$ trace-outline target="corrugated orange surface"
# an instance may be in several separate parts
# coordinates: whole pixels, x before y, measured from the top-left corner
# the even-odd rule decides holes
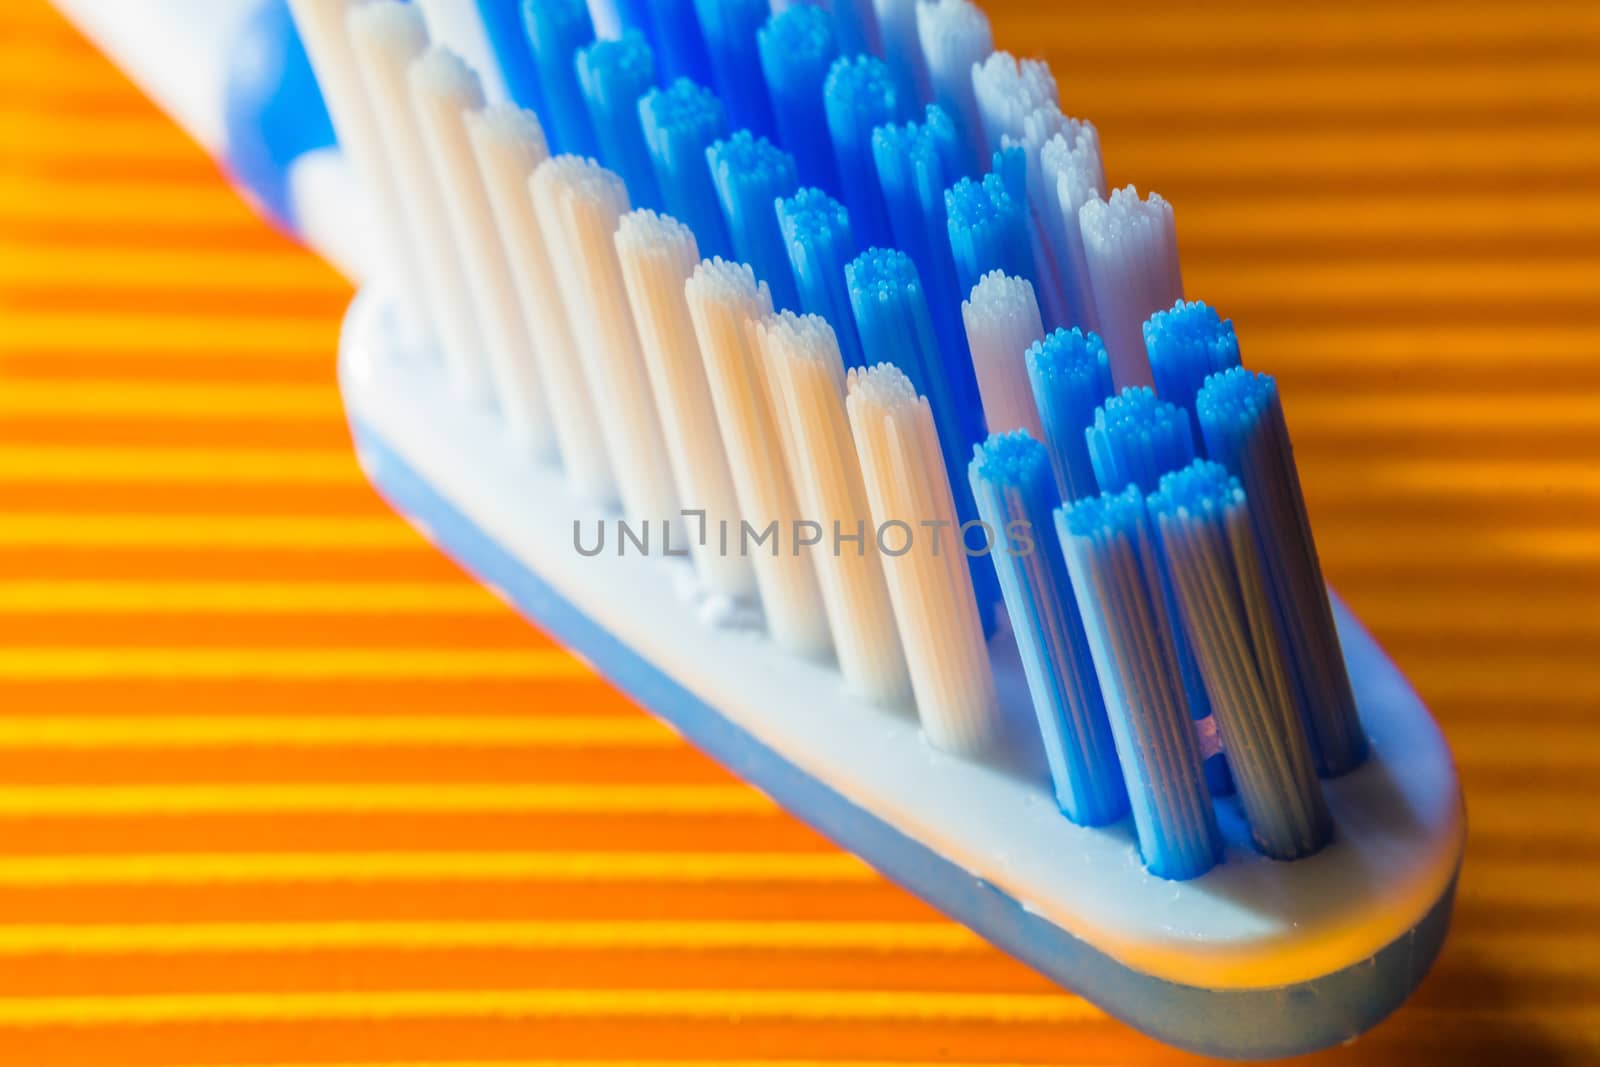
[[[457,573],[378,503],[350,459],[332,374],[344,283],[255,220],[194,148],[39,0],[8,0],[0,13],[0,1058],[6,1067],[564,1061],[926,1061],[1149,1065],[1189,1062],[1064,995],[834,850],[655,725]],[[1600,1060],[1600,721],[1600,8],[1590,0],[1535,4],[991,3],[999,43],[1053,59],[1069,110],[1100,123],[1113,179],[1151,186],[1176,201],[1189,288],[1235,316],[1250,360],[1281,375],[1328,571],[1438,710],[1462,763],[1473,825],[1454,938],[1416,1001],[1361,1043],[1319,1061],[1363,1064],[1576,1063]]]

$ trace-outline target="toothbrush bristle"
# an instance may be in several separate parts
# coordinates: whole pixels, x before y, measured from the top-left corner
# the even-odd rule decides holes
[[[1040,107],[1059,107],[1058,89],[1048,64],[1040,60],[1017,60],[1010,52],[996,51],[972,69],[972,78],[987,148],[990,153],[1001,150],[1006,139],[1023,140],[1027,118]]]
[[[818,104],[823,100],[823,87],[833,63],[840,55],[834,21],[823,8],[810,4],[797,4],[773,16],[758,33],[758,46],[764,74],[771,96],[777,129],[781,141],[795,157],[802,182],[838,195],[842,190],[826,124],[817,122]]]
[[[889,67],[874,55],[843,56],[834,62],[824,85],[824,112],[845,201],[858,235],[863,245],[884,245],[892,240],[886,206],[876,173],[873,150],[873,129],[898,121],[901,106]]]
[[[620,177],[590,159],[558,155],[537,169],[531,185],[545,234],[563,268],[557,276],[571,318],[582,366],[616,480],[622,510],[629,519],[677,524],[681,509],[626,293],[614,237],[620,218],[630,210],[627,191]],[[686,543],[680,527],[678,543]]]
[[[1128,387],[1104,402],[1094,413],[1093,423],[1087,429],[1087,443],[1099,487],[1105,492],[1119,492],[1131,483],[1147,493],[1155,491],[1161,476],[1191,463],[1195,459],[1194,434],[1187,411],[1175,404],[1159,399],[1149,387]]]
[[[657,51],[663,73],[668,79],[687,78],[701,84],[710,84],[713,78],[708,51],[694,6],[694,0],[633,0],[644,5],[650,17],[653,45]]]
[[[833,329],[822,317],[784,312],[757,323],[757,332],[788,468],[795,485],[798,504],[817,526],[815,558],[821,590],[842,672],[851,688],[873,703],[891,707],[905,705],[911,697],[911,684],[876,546],[867,543],[870,514],[859,465],[849,445],[850,433],[844,402],[846,373]],[[837,524],[830,530],[823,517]]]
[[[574,332],[561,296],[549,243],[539,221],[531,191],[532,175],[550,157],[541,124],[533,113],[513,107],[492,107],[468,117],[468,125],[483,180],[489,195],[525,320],[531,335],[531,354],[543,383],[562,465],[572,488],[584,500],[606,500],[615,495],[615,484],[588,389],[577,361]]]
[[[700,262],[685,288],[737,494],[742,521],[732,533],[739,538],[746,523],[758,536],[773,524],[781,525],[797,516],[793,484],[785,464],[773,414],[774,402],[757,354],[753,325],[773,315],[771,292],[748,265],[713,259]],[[788,549],[779,554],[783,530],[771,549],[757,545],[750,554],[769,631],[778,645],[805,658],[825,658],[833,645],[812,558]]]
[[[630,303],[683,508],[703,512],[705,528],[717,528],[740,515],[726,449],[720,431],[684,289],[700,258],[694,233],[678,220],[641,208],[622,217],[615,238]],[[719,539],[691,534],[688,545],[702,588],[714,595],[740,601],[755,596],[755,578],[749,558],[741,553],[719,551]]]
[[[546,107],[544,118],[552,147],[561,153],[594,156],[598,148],[576,72],[574,57],[579,50],[595,40],[596,36],[586,0],[524,0],[522,7],[525,29],[538,72],[541,96]]]
[[[980,182],[965,177],[946,191],[947,228],[956,270],[959,292],[966,296],[990,272],[999,271],[1033,281],[1035,274],[1025,204],[1017,199],[1000,173],[989,173]]]
[[[924,731],[935,745],[958,754],[978,753],[992,746],[1001,730],[996,690],[970,574],[962,557],[959,523],[929,404],[900,369],[888,363],[848,372],[847,409],[870,508],[884,556],[884,567]]]
[[[1132,485],[1126,491],[1085,498],[1056,510],[1058,532],[1103,694],[1129,796],[1142,857],[1152,873],[1174,880],[1193,878],[1210,869],[1221,856],[1221,840],[1178,667],[1174,625],[1162,592],[1162,573],[1152,539],[1143,495]]]
[[[1204,303],[1179,301],[1167,309],[1156,313],[1143,324],[1143,338],[1158,393],[1164,398],[1181,405],[1193,413],[1196,395],[1209,376],[1241,365],[1239,345],[1231,320],[1223,320],[1216,311]],[[1200,429],[1197,423],[1195,430],[1198,439]]]
[[[1109,200],[1089,199],[1080,208],[1079,219],[1101,330],[1112,362],[1113,374],[1119,387],[1154,384],[1142,338],[1143,323],[1158,310],[1170,307],[1183,297],[1173,207],[1154,192],[1142,200],[1133,185],[1112,191]]]
[[[1080,224],[1080,211],[1084,202],[1101,197],[1106,185],[1097,130],[1091,123],[1061,116],[1059,110],[1043,109],[1030,117],[1024,137],[1029,147],[1030,161],[1037,157],[1037,173],[1030,173],[1030,191],[1055,255],[1057,270],[1071,321],[1086,330],[1100,330],[1099,317]]]
[[[1033,286],[1028,280],[995,270],[983,276],[961,307],[987,425],[992,433],[1024,428],[1037,439],[1045,438],[1027,377],[1025,357],[1027,350],[1046,336]]]
[[[485,348],[486,390],[496,401],[514,444],[525,454],[541,459],[552,455],[557,445],[545,387],[529,351],[534,342],[516,286],[484,172],[478,163],[470,129],[470,119],[482,113],[486,102],[479,78],[463,60],[443,48],[431,48],[413,64],[408,75],[413,104],[432,158],[437,182],[444,195],[448,221],[472,297],[472,307]]]
[[[946,468],[960,472],[972,446],[986,433],[975,384],[970,380],[970,361],[962,368],[954,367],[941,353],[915,263],[899,250],[869,249],[845,268],[850,298],[868,362],[887,356],[927,398],[934,419],[936,435]],[[991,606],[999,597],[992,570],[982,559],[972,559],[969,569],[985,630],[992,624]],[[958,520],[965,522],[977,519],[976,509],[965,478],[950,479]]]
[[[900,93],[906,102],[927,103],[932,99],[932,87],[927,64],[918,34],[917,9],[922,0],[876,0],[876,13],[883,41],[882,54],[890,66]]]
[[[343,153],[349,161],[356,180],[372,199],[373,247],[362,251],[389,266],[396,290],[395,314],[402,333],[426,348],[441,342],[437,307],[420,265],[426,247],[415,226],[410,225],[397,159],[386,144],[383,130],[389,109],[369,94],[356,53],[350,23],[354,5],[348,0],[291,0],[290,9],[316,75]]]
[[[1076,328],[1057,330],[1028,349],[1024,362],[1062,498],[1069,502],[1098,491],[1085,433],[1093,421],[1096,409],[1114,394],[1108,356],[1099,335]]]
[[[489,385],[485,355],[486,343],[465,256],[452,225],[450,192],[441,185],[443,161],[437,158],[411,85],[410,71],[429,49],[428,33],[417,8],[397,0],[380,0],[352,8],[348,26],[358,68],[371,99],[388,102],[378,110],[385,143],[404,206],[403,224],[411,228],[414,244],[422,253],[417,265],[424,285],[424,296],[455,390],[477,403],[488,398]]]
[[[1144,493],[1154,492],[1162,476],[1191,463],[1195,459],[1194,436],[1186,410],[1157,398],[1148,387],[1128,387],[1106,400],[1096,411],[1085,435],[1092,466],[1099,489],[1116,494],[1131,485]],[[1173,642],[1180,682],[1192,717],[1199,720],[1211,713],[1207,691],[1191,644],[1174,620]],[[1232,789],[1225,758],[1217,756],[1206,761],[1205,772],[1213,792],[1224,795]],[[1162,598],[1167,614],[1176,618],[1177,602],[1158,557],[1154,566],[1163,579],[1154,587]]]
[[[1196,409],[1208,456],[1239,478],[1251,503],[1250,514],[1279,625],[1283,631],[1300,712],[1306,723],[1319,773],[1329,777],[1350,771],[1365,758],[1366,747],[1308,518],[1276,383],[1270,376],[1253,373],[1241,367],[1210,376],[1196,398]]]
[[[1239,482],[1218,464],[1200,461],[1164,477],[1147,502],[1187,636],[1195,652],[1253,838],[1263,854],[1282,860],[1297,859],[1318,851],[1331,837],[1331,820],[1316,773],[1304,724],[1296,708],[1284,649],[1273,614],[1249,518],[1248,502]]]
[[[980,174],[990,154],[983,128],[972,77],[973,67],[994,52],[991,26],[985,13],[972,0],[933,0],[917,4],[917,33],[928,67],[934,102],[946,111],[958,126],[966,153],[965,174]]]
[[[845,267],[855,256],[857,247],[846,208],[819,189],[808,188],[777,202],[777,215],[797,285],[800,306],[806,312],[822,316],[833,328],[846,366],[860,366],[865,362],[851,305]]]
[[[793,274],[774,208],[775,200],[795,194],[799,186],[795,159],[763,137],[742,129],[729,138],[716,142],[705,151],[735,253],[770,287],[777,307],[793,308],[797,303]]]
[[[724,106],[713,92],[681,77],[665,89],[652,89],[640,98],[638,107],[642,130],[659,190],[666,210],[692,228],[705,256],[732,256],[733,249],[706,159],[706,149],[728,133]]]
[[[773,136],[776,132],[769,93],[762,77],[757,36],[770,14],[769,0],[693,0],[707,48],[716,88],[729,110],[731,124],[736,128],[747,128],[762,136]]]
[[[661,200],[638,112],[638,99],[656,83],[655,59],[643,34],[631,29],[620,38],[596,41],[576,53],[576,71],[598,147],[600,161],[622,177],[634,202],[644,207],[659,207]]]
[[[1128,802],[1100,689],[1051,514],[1058,495],[1045,448],[1022,430],[993,435],[975,449],[968,473],[980,516],[1001,537],[1024,531],[1029,543],[1015,551],[999,549],[991,554],[1021,655],[1057,797],[1064,814],[1081,825],[1100,825],[1116,820],[1128,811]]]

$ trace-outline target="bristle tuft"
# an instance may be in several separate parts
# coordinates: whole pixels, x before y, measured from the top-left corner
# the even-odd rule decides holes
[[[796,282],[800,307],[807,312],[824,317],[835,331],[846,366],[860,366],[864,361],[846,280],[846,266],[856,254],[856,243],[846,208],[819,189],[807,188],[777,203],[777,216]]]
[[[1142,337],[1143,324],[1154,312],[1170,307],[1183,296],[1172,206],[1154,192],[1142,200],[1132,185],[1112,192],[1109,200],[1091,199],[1083,204],[1078,215],[1101,329],[1112,363],[1113,375],[1119,387],[1154,384]]]
[[[841,671],[852,690],[880,706],[897,707],[909,703],[912,688],[875,540],[866,531],[872,521],[859,464],[849,445],[851,435],[844,402],[845,370],[831,325],[819,316],[784,312],[759,322],[757,332],[788,469],[795,486],[797,504],[817,527],[813,557]]]
[[[917,5],[917,30],[928,67],[934,102],[949,114],[959,129],[965,149],[965,174],[981,173],[989,155],[972,76],[974,65],[980,63],[994,51],[991,27],[985,13],[972,0],[932,0]]]
[[[1136,487],[1124,492],[1085,498],[1056,511],[1058,532],[1106,706],[1134,817],[1142,858],[1153,874],[1170,879],[1189,879],[1204,873],[1219,860],[1222,844],[1178,667],[1173,619],[1163,596],[1163,576],[1148,523],[1144,499]]]
[[[798,191],[798,176],[794,158],[765,139],[742,129],[729,138],[716,142],[705,151],[735,253],[742,261],[747,262],[770,287],[777,307],[794,308],[798,303],[794,278],[774,207],[775,201]]]
[[[634,204],[655,208],[662,203],[638,111],[639,98],[653,87],[656,77],[654,57],[644,35],[631,29],[620,38],[594,42],[577,53],[576,68],[601,162],[622,176]]]
[[[1024,428],[1038,440],[1045,436],[1027,379],[1025,352],[1044,337],[1044,329],[1032,284],[1025,278],[1011,276],[997,270],[984,275],[962,307],[968,339],[988,427],[992,433]]]
[[[1025,360],[1032,391],[1062,498],[1070,502],[1099,491],[1085,437],[1097,409],[1114,394],[1108,356],[1097,333],[1060,329],[1029,348]]]
[[[885,571],[924,732],[936,746],[962,755],[980,752],[994,744],[1001,727],[994,681],[972,583],[958,540],[958,519],[930,408],[903,372],[889,363],[849,372],[847,407],[868,501],[884,558]]]
[[[1043,107],[1058,108],[1059,100],[1057,85],[1048,64],[1041,60],[1017,60],[1010,52],[996,51],[972,69],[972,78],[988,152],[1000,151],[1007,138],[1020,141],[1023,137],[1026,119],[1036,110]]]
[[[778,136],[795,158],[801,181],[837,194],[842,192],[827,126],[817,121],[818,104],[824,99],[824,85],[833,64],[840,54],[834,21],[825,9],[811,4],[797,4],[772,17],[758,33],[759,54],[771,96]]]
[[[1251,525],[1246,496],[1239,482],[1217,463],[1200,462],[1165,476],[1148,503],[1185,632],[1195,653],[1254,840],[1265,854],[1279,860],[1299,859],[1320,849],[1331,836],[1331,820],[1317,778],[1305,725],[1296,707],[1283,641],[1276,622]]]
[[[711,91],[680,77],[665,89],[653,89],[639,99],[638,108],[644,139],[665,210],[693,228],[704,255],[732,256],[733,248],[706,159],[706,150],[728,132],[723,104]]]
[[[793,483],[787,469],[775,416],[775,401],[756,350],[755,324],[767,320],[774,312],[770,293],[749,266],[715,259],[700,262],[685,289],[735,487],[742,523],[732,534],[741,545],[744,524],[758,535],[774,523],[780,528],[771,549],[758,545],[749,553],[769,631],[778,645],[792,653],[814,659],[826,658],[833,645],[813,560],[783,544],[783,526],[800,518]]]
[[[1106,492],[1119,492],[1132,483],[1146,493],[1155,491],[1161,476],[1191,463],[1195,457],[1193,432],[1187,411],[1174,404],[1158,399],[1148,387],[1129,387],[1109,399],[1097,410],[1086,437],[1099,488]]]
[[[1311,742],[1319,773],[1330,776],[1345,773],[1361,763],[1367,751],[1308,518],[1276,383],[1272,377],[1234,368],[1209,377],[1197,396],[1195,405],[1208,455],[1240,479],[1251,503],[1250,514],[1276,616],[1283,633],[1298,706]]]
[[[1006,545],[989,553],[1002,589],[1042,736],[1058,802],[1066,815],[1080,825],[1100,825],[1119,819],[1129,807],[1105,706],[1051,514],[1057,495],[1046,449],[1022,430],[990,436],[975,452],[968,473],[980,516]]]
[[[878,57],[861,55],[836,59],[824,84],[824,109],[843,197],[859,240],[865,245],[886,245],[892,240],[887,209],[877,177],[872,147],[874,130],[899,120],[901,106],[889,67]]]

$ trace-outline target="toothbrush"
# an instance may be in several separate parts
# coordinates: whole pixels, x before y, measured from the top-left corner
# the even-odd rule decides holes
[[[1465,832],[1460,789],[1443,736],[1395,669],[1323,585],[1275,382],[1240,366],[1232,325],[1185,300],[1170,204],[1107,186],[1094,128],[1061,116],[1047,70],[993,55],[987,19],[967,0],[872,4],[835,2],[829,68],[871,75],[830,94],[810,66],[784,88],[761,44],[775,38],[763,5],[647,0],[590,13],[571,0],[461,4],[293,0],[293,10],[359,189],[326,179],[337,156],[302,135],[268,152],[283,173],[241,174],[281,216],[368,278],[345,323],[340,377],[359,455],[378,488],[454,557],[690,739],[893,879],[1130,1024],[1186,1049],[1241,1058],[1306,1052],[1351,1039],[1390,1013],[1421,980],[1445,936]],[[786,92],[813,93],[815,129],[795,134]],[[372,205],[366,256],[334,221]],[[576,532],[611,527],[618,536],[598,556],[583,551]],[[631,110],[618,102],[637,89],[645,49],[657,79]],[[1233,791],[1222,796],[1206,765],[1227,755]]]

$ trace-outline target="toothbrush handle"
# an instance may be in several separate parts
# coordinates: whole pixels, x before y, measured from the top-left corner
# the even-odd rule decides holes
[[[284,0],[144,0],[55,0],[56,6],[121,67],[166,112],[223,165],[237,186],[264,214],[354,278],[361,277],[360,231],[351,221],[362,217],[318,85]]]

